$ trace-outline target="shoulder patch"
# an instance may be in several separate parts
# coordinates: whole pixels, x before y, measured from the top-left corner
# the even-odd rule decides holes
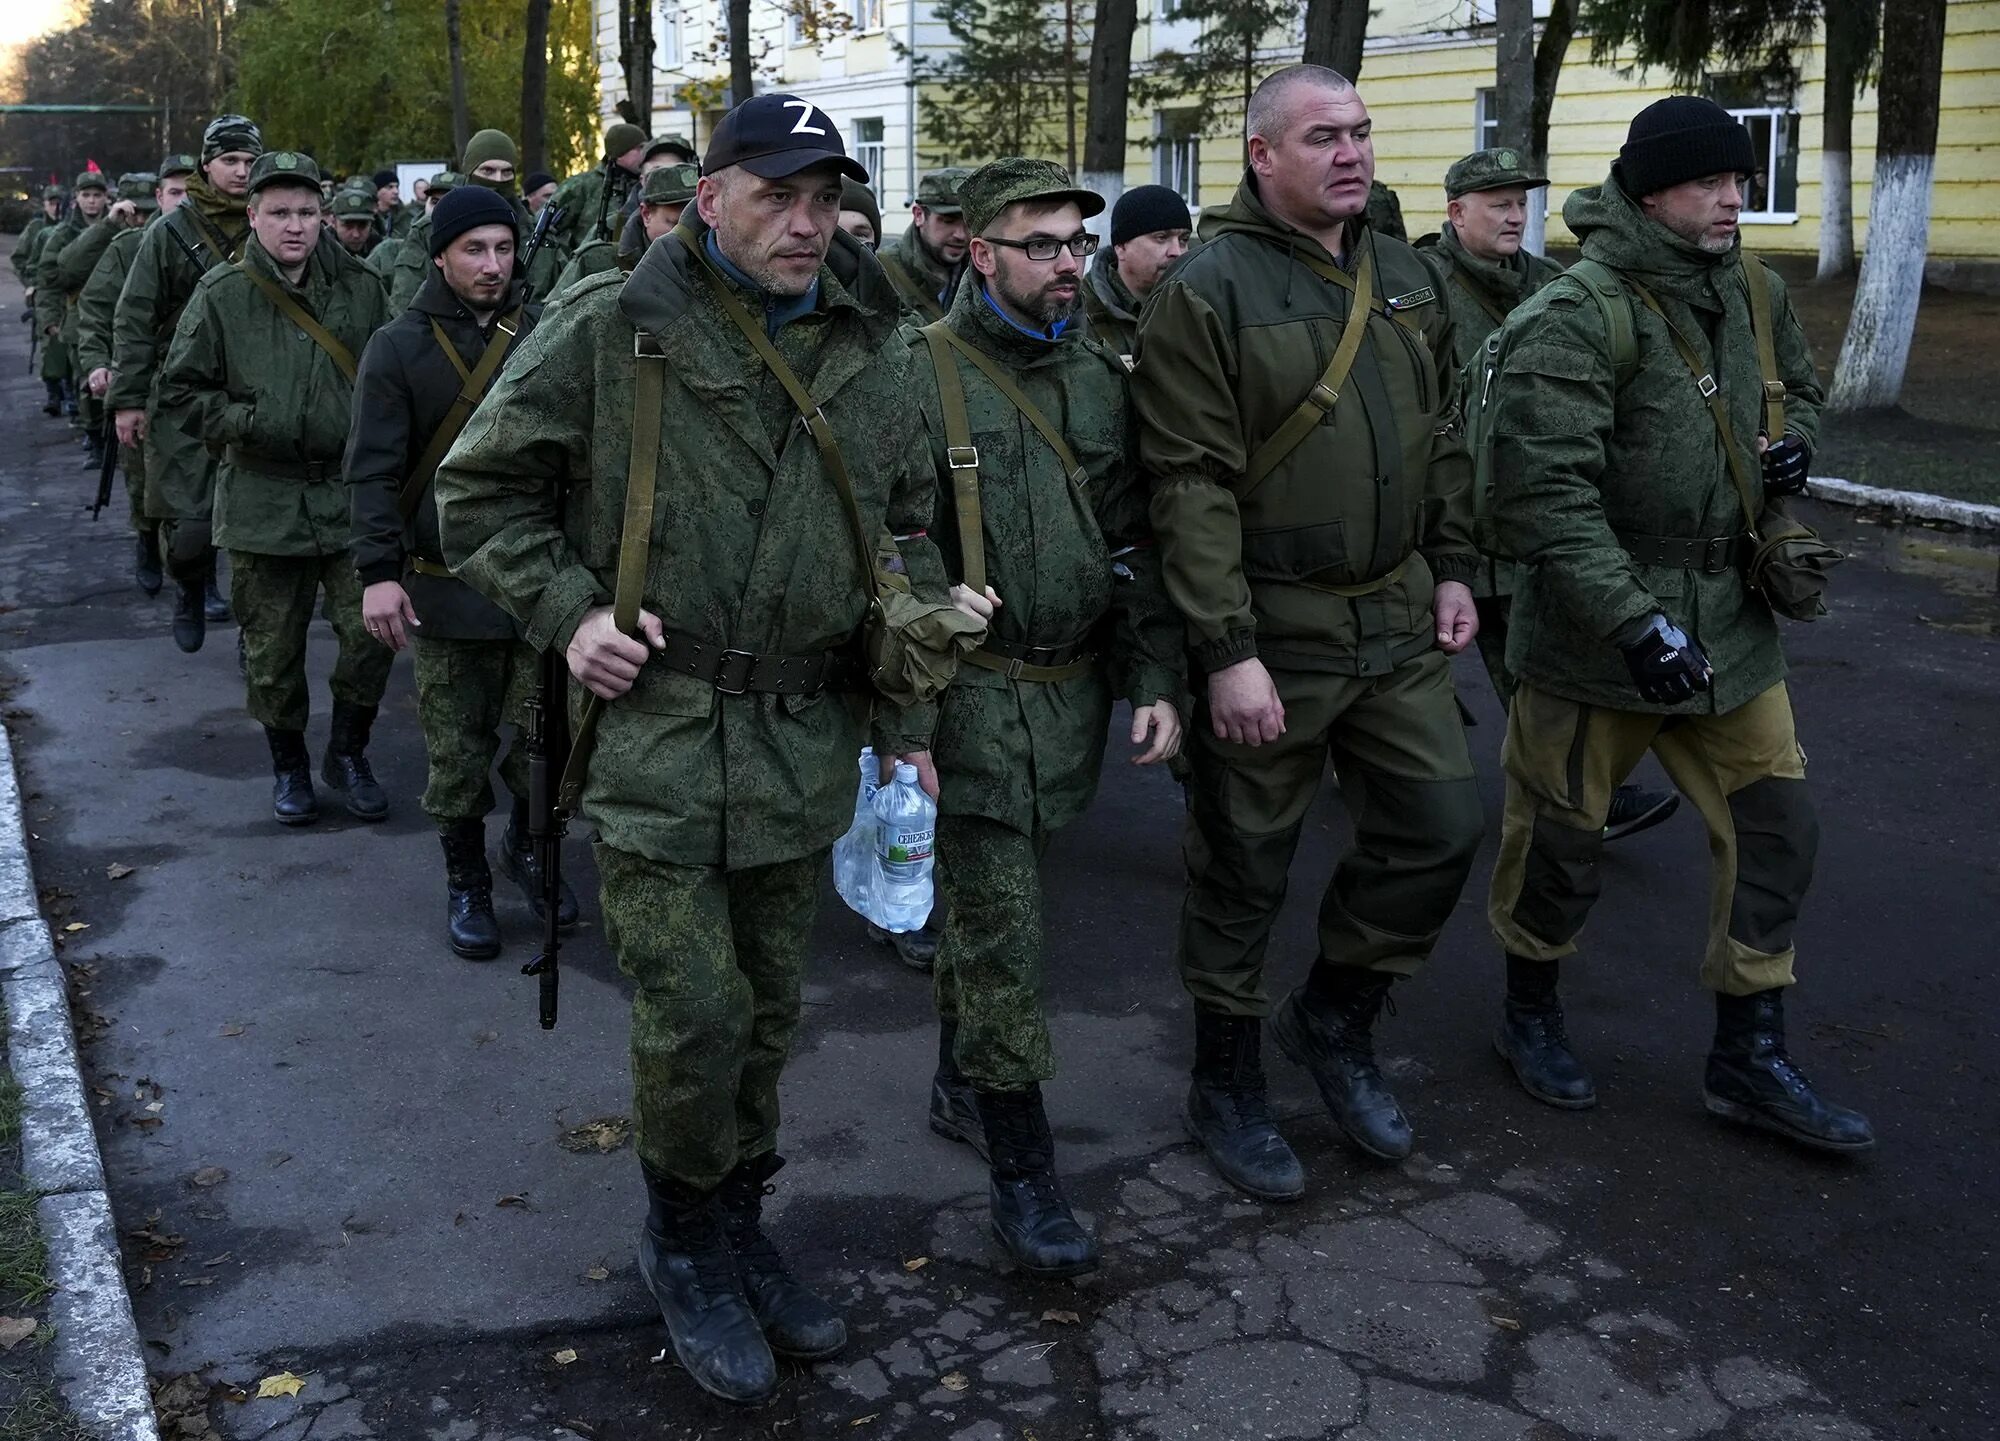
[[[1425,286],[1418,289],[1387,298],[1384,303],[1389,310],[1394,311],[1410,310],[1435,301],[1436,297],[1435,287]]]

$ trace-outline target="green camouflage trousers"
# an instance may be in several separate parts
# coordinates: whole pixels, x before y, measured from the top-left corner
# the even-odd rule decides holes
[[[144,511],[145,454],[143,444],[137,447],[120,447],[119,463],[127,496],[129,520],[133,531],[152,537],[157,531],[157,523],[147,518]]]
[[[536,653],[521,641],[448,639],[417,636],[413,642],[418,714],[428,761],[428,778],[421,804],[426,814],[439,823],[482,818],[492,811],[495,797],[489,778],[497,755],[503,782],[513,797],[524,800],[528,797],[528,761],[519,731],[501,756],[501,725],[523,726],[526,704],[537,683]]]
[[[278,556],[230,550],[231,605],[243,632],[247,672],[247,706],[253,718],[271,729],[304,730],[309,717],[309,696],[305,669],[308,638],[315,596],[324,590],[322,616],[332,624],[339,645],[330,687],[333,699],[373,709],[382,699],[395,654],[366,633],[361,612],[361,585],[348,552],[319,556]]]
[[[933,972],[935,1001],[941,1019],[958,1024],[953,1054],[960,1071],[978,1087],[1014,1090],[1052,1079],[1054,1066],[1043,996],[1041,893],[1037,866],[1048,838],[1032,838],[986,817],[940,814],[935,836],[936,878],[946,917]]]
[[[622,972],[635,983],[631,1032],[635,1146],[644,1165],[660,1175],[708,1192],[740,1163],[775,1149],[779,1122],[778,1083],[800,1015],[799,984],[828,851],[765,867],[737,871],[661,863],[598,842],[595,847],[606,933]]]

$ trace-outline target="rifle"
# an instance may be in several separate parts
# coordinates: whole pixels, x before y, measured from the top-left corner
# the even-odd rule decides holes
[[[542,1030],[554,1029],[558,1011],[561,879],[561,845],[569,820],[559,804],[559,784],[567,753],[566,664],[560,651],[552,645],[538,655],[538,690],[526,703],[523,731],[529,766],[529,838],[539,866],[544,925],[542,948],[521,972],[539,979],[539,1019]]]
[[[27,364],[28,372],[34,374],[36,367],[36,356],[40,339],[40,327],[34,324],[34,313],[31,307],[21,317],[22,321],[30,326],[31,341]]]
[[[551,201],[539,213],[529,239],[517,258],[522,281],[521,302],[524,306],[532,300],[532,288],[528,278],[533,261],[553,226],[560,222],[563,211]]]
[[[90,508],[93,522],[97,520],[101,512],[110,502],[120,446],[112,412],[106,406],[103,427],[102,446],[104,457],[100,470],[95,498]]]

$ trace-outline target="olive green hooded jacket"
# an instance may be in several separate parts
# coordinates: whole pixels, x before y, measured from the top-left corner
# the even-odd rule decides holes
[[[55,262],[55,280],[61,291],[63,305],[62,340],[73,349],[78,345],[80,321],[79,305],[81,294],[99,260],[117,236],[130,227],[107,216],[91,223],[62,249]],[[80,384],[88,372],[79,367],[75,373]]]
[[[1602,311],[1579,280],[1569,274],[1555,279],[1511,314],[1493,418],[1494,520],[1499,543],[1520,562],[1507,651],[1508,669],[1529,685],[1585,703],[1627,710],[1726,713],[1783,679],[1785,663],[1774,614],[1734,567],[1716,573],[1641,564],[1619,544],[1618,533],[1695,539],[1739,534],[1746,523],[1715,420],[1662,322],[1634,298],[1638,368],[1617,385]],[[1644,215],[1612,179],[1569,196],[1563,220],[1581,238],[1583,254],[1643,283],[1697,350],[1717,382],[1762,505],[1755,439],[1763,425],[1761,381],[1739,248],[1708,254]],[[1641,700],[1616,645],[1661,611],[1698,642],[1715,668],[1713,689],[1672,707]],[[1778,371],[1787,388],[1785,429],[1813,442],[1823,401],[1807,343],[1781,279],[1769,276]]]
[[[219,241],[227,260],[241,255],[250,233],[243,199],[220,195],[199,176],[191,177],[187,199],[165,218],[146,227],[114,313],[113,332],[114,379],[105,399],[113,409],[147,409],[154,404],[155,385],[181,312],[204,274],[221,263],[200,241],[203,234]],[[191,250],[200,262],[188,258]]]
[[[35,263],[35,324],[46,335],[52,326],[57,330],[59,339],[66,345],[71,341],[71,323],[68,317],[72,292],[63,284],[60,260],[62,253],[85,234],[94,223],[86,220],[78,210],[73,208],[63,221],[47,230],[39,237]]]
[[[1107,245],[1099,250],[1082,285],[1083,312],[1089,324],[1091,335],[1118,356],[1129,358],[1135,350],[1141,303],[1128,289],[1118,272],[1115,250]]]
[[[520,621],[530,646],[565,648],[587,610],[612,601],[631,453],[637,335],[644,331],[664,349],[666,371],[654,522],[642,604],[672,632],[758,654],[809,655],[850,645],[866,612],[864,580],[843,501],[784,392],[720,307],[710,281],[677,237],[652,245],[629,277],[616,272],[585,279],[517,349],[440,468],[435,487],[443,552],[453,571]],[[829,689],[813,695],[727,694],[651,661],[629,692],[604,708],[581,804],[606,844],[662,863],[739,869],[773,864],[828,848],[851,824],[856,756],[868,737],[871,696]],[[815,309],[781,327],[774,339],[822,409],[840,443],[869,536],[895,535],[913,592],[936,604],[947,597],[937,550],[927,537],[934,495],[911,358],[896,334],[897,304],[873,255],[839,233],[819,274]],[[876,743],[899,751],[927,746],[933,714],[914,712]],[[765,307],[761,295],[739,292],[753,315]],[[702,244],[699,225],[675,233]]]
[[[112,366],[112,328],[118,299],[136,253],[144,237],[145,226],[121,229],[110,239],[78,294],[76,360],[79,377],[87,378],[94,369]]]
[[[298,285],[290,283],[253,235],[238,266],[216,267],[203,278],[181,315],[161,378],[160,407],[220,456],[212,496],[213,540],[218,547],[269,555],[298,556],[343,554],[350,548],[349,502],[340,469],[353,401],[353,384],[321,346],[284,314],[244,272],[253,269],[276,283],[358,360],[373,332],[389,318],[378,280],[329,236],[322,234]],[[197,497],[175,497],[175,515],[192,518],[208,512]]]
[[[1320,243],[1272,218],[1248,174],[1231,204],[1201,219],[1202,244],[1149,297],[1140,326],[1133,395],[1169,594],[1185,617],[1193,662],[1207,673],[1256,655],[1272,668],[1379,676],[1435,644],[1432,599],[1438,581],[1469,581],[1478,566],[1470,528],[1470,463],[1460,435],[1459,386],[1449,316],[1437,301],[1430,273],[1410,247],[1354,224],[1350,262],[1372,251],[1378,273],[1365,342],[1331,413],[1240,503],[1247,461],[1303,402],[1338,345],[1355,292],[1312,269],[1336,264]],[[1345,598],[1325,588],[1384,582],[1369,594]]]
[[[934,746],[945,813],[983,815],[1030,837],[1052,831],[1082,815],[1096,792],[1114,696],[1139,707],[1164,699],[1179,705],[1184,687],[1181,625],[1165,595],[1147,513],[1123,364],[1074,322],[1054,342],[1028,335],[995,313],[974,273],[967,273],[942,324],[997,363],[1073,449],[1086,479],[1074,486],[1059,458],[1019,411],[969,360],[953,354],[979,464],[983,550],[988,582],[1004,602],[991,621],[990,638],[1026,647],[1057,647],[1091,638],[1102,661],[1086,675],[1062,682],[1034,682],[962,663],[941,703]],[[937,491],[932,530],[952,582],[963,580],[962,547],[935,370],[927,340],[915,327],[906,328]]]

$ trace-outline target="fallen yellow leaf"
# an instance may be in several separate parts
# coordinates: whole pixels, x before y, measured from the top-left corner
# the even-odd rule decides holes
[[[30,1318],[0,1317],[0,1352],[9,1352],[22,1341],[32,1336],[37,1329],[38,1323]]]
[[[1042,1321],[1065,1325],[1076,1325],[1080,1323],[1080,1317],[1078,1313],[1072,1310],[1049,1309],[1044,1311],[1041,1317]]]
[[[135,868],[121,863],[113,863],[106,868],[106,878],[116,881],[127,877],[135,873]]]
[[[578,1354],[574,1349],[564,1348],[553,1353],[552,1359],[557,1366],[565,1366],[575,1363],[578,1359]]]
[[[83,931],[89,929],[88,924],[79,922],[72,922],[63,927],[67,933],[74,933]]]
[[[245,1026],[235,1023],[225,1024],[221,1029],[220,1035],[224,1037],[236,1037],[245,1034]]]
[[[913,1273],[927,1266],[930,1258],[926,1257],[917,1257],[903,1262],[904,1271]]]
[[[191,1177],[192,1183],[199,1188],[210,1188],[220,1184],[228,1179],[229,1174],[227,1170],[221,1167],[212,1165],[199,1168]]]
[[[946,1373],[941,1379],[941,1384],[945,1389],[956,1392],[963,1391],[969,1387],[969,1379],[961,1372]]]
[[[589,1268],[584,1274],[585,1279],[595,1282],[600,1282],[608,1280],[610,1274],[607,1268],[600,1264]]]
[[[260,1379],[256,1393],[256,1399],[266,1399],[298,1396],[303,1388],[306,1379],[287,1371]]]

